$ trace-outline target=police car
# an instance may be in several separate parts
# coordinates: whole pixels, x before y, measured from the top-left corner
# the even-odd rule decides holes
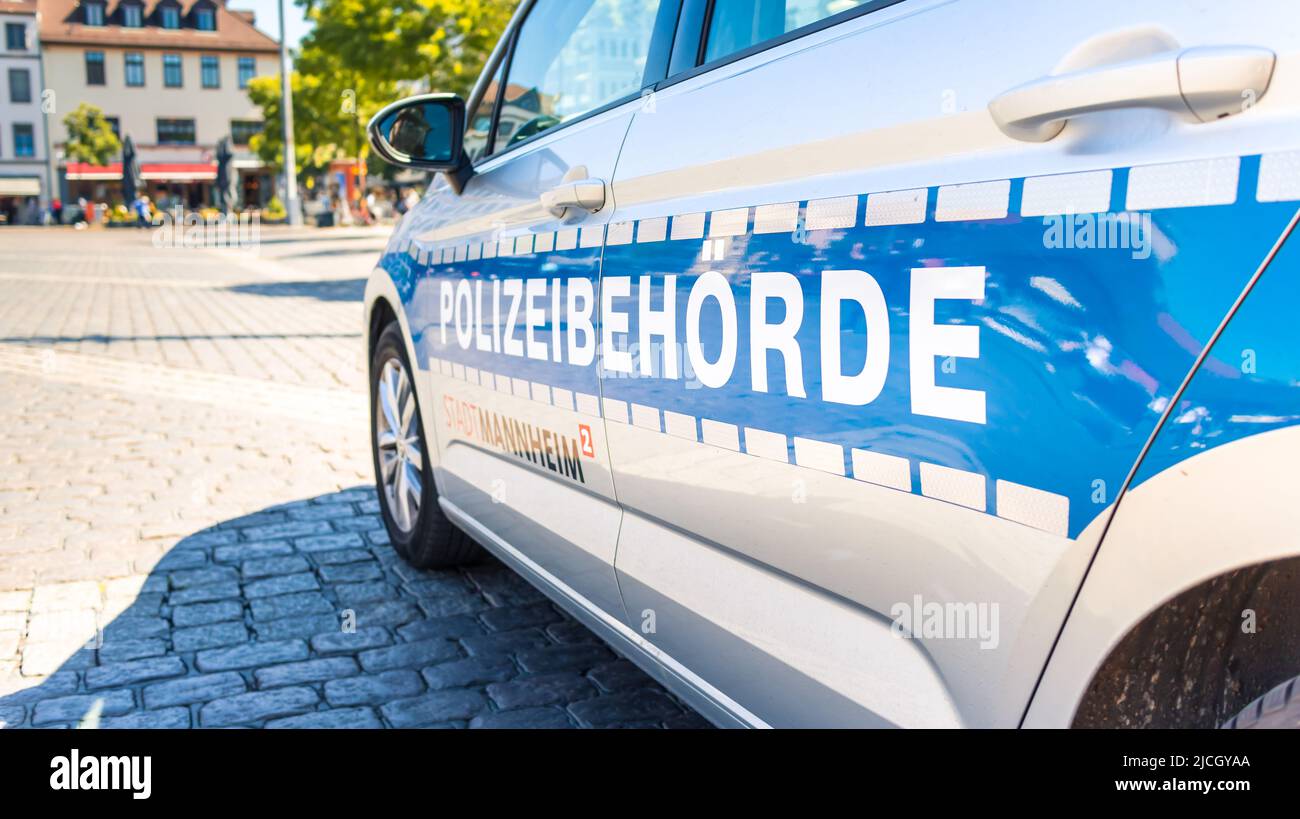
[[[394,548],[415,567],[447,567],[491,551],[719,726],[1298,726],[1300,710],[1300,345],[1294,316],[1300,290],[1300,34],[1290,2],[945,0],[525,0],[467,100],[440,93],[396,101],[370,122],[372,147],[390,163],[441,173],[396,230],[365,290],[375,463],[384,517]]]

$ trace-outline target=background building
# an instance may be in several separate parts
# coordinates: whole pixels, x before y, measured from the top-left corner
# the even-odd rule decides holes
[[[66,197],[113,204],[120,201],[121,163],[98,168],[66,160],[61,151],[67,137],[62,118],[83,102],[100,107],[123,139],[129,134],[136,144],[147,191],[156,202],[196,207],[210,204],[216,172],[215,149],[220,138],[230,136],[235,145],[243,205],[263,205],[273,193],[272,173],[247,148],[248,138],[262,128],[262,111],[247,98],[246,85],[253,77],[278,73],[278,43],[254,27],[252,12],[227,10],[224,0],[38,0],[46,82],[54,94],[55,106],[49,121]]]
[[[0,0],[0,84],[0,224],[33,223],[39,220],[41,207],[48,198],[51,186],[46,148],[45,120],[41,105],[42,87],[36,0]]]

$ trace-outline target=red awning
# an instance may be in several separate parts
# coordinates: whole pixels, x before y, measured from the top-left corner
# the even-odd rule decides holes
[[[167,181],[215,181],[217,168],[215,163],[144,163],[141,167],[141,175],[144,180]],[[122,166],[120,162],[102,166],[98,166],[77,162],[71,162],[66,165],[66,175],[69,180],[120,180],[122,176]]]

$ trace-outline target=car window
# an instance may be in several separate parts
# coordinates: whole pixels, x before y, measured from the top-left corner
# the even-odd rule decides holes
[[[484,157],[501,83],[505,70],[505,61],[503,59],[496,75],[486,89],[479,103],[466,118],[466,131],[463,142],[465,152],[471,163]]]
[[[710,62],[757,44],[865,4],[869,0],[715,0],[708,28],[704,62]]]
[[[646,58],[659,4],[657,0],[539,0],[522,25],[512,58],[494,144],[494,152],[640,90],[644,74]]]

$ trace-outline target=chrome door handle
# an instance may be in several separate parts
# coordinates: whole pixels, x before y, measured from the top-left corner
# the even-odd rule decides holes
[[[606,201],[605,182],[597,178],[584,178],[573,180],[567,180],[556,187],[542,193],[540,197],[542,206],[557,218],[562,219],[573,216],[571,209],[595,213],[604,207]]]
[[[1008,136],[1022,141],[1043,142],[1058,136],[1069,118],[1085,113],[1126,108],[1154,108],[1168,111],[1191,121],[1207,122],[1242,111],[1267,91],[1275,63],[1275,54],[1267,48],[1247,46],[1193,47],[1165,52],[1130,61],[1042,78],[1004,92],[989,103],[988,109],[998,127]]]

